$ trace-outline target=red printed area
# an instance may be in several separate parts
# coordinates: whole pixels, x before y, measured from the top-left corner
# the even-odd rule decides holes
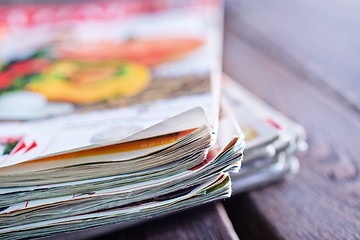
[[[279,130],[282,130],[282,127],[272,119],[270,118],[269,117],[266,121],[273,126]]]
[[[29,59],[31,60],[27,60],[20,62],[15,63],[10,66],[6,71],[0,72],[0,90],[8,87],[11,86],[17,77],[33,74],[38,72],[50,64],[50,61],[46,59]]]
[[[25,143],[22,141],[18,142],[18,143],[10,153],[10,155],[13,155],[17,153],[26,147]]]
[[[18,149],[23,148],[23,146],[22,137],[0,137],[0,156],[5,155],[9,155],[14,153],[12,152],[18,151]]]
[[[235,144],[238,139],[236,136],[221,152],[221,147],[217,144],[212,148],[211,149],[208,154],[206,158],[202,163],[195,167],[191,169],[189,169],[193,171],[198,169],[206,165],[213,160],[222,153],[226,151]]]
[[[25,152],[25,153],[38,146],[37,145],[37,144],[34,140],[30,146],[29,146]]]
[[[17,7],[7,6],[0,7],[0,24],[15,26],[29,26],[47,23],[57,23],[67,21],[102,20],[118,18],[124,19],[148,13],[165,11],[173,9],[182,8],[195,11],[202,10],[207,6],[218,5],[219,1],[214,0],[190,1],[171,1],[155,0],[151,1],[143,0],[136,0],[132,1],[106,1],[86,3],[48,4],[43,4],[39,5],[33,4],[25,4]]]
[[[215,159],[217,155],[221,152],[221,149],[219,145],[218,144],[212,148],[208,153],[207,157],[206,158],[202,163],[197,166],[196,166],[193,168],[189,170],[194,171],[206,165],[210,162]]]
[[[23,139],[23,137],[0,137],[0,155],[7,155],[24,154],[37,147],[37,145],[36,141],[33,141],[29,143],[26,143]]]

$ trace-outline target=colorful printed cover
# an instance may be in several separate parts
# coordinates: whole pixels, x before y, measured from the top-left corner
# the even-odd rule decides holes
[[[4,5],[0,7],[0,117],[3,121],[0,126],[0,167],[14,164],[27,159],[51,155],[77,148],[89,148],[110,143],[131,141],[196,128],[209,122],[215,132],[218,126],[221,67],[221,4],[214,0],[178,1],[136,1],[96,1],[53,4]],[[110,111],[115,122],[107,123],[101,122],[101,114]],[[82,119],[82,112],[95,111],[92,116]],[[13,120],[37,120],[29,122],[13,122]]]

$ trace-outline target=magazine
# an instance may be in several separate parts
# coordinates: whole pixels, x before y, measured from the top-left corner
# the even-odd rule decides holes
[[[7,122],[0,125],[0,142],[3,155],[0,159],[0,168],[26,161],[69,151],[92,148],[97,146],[137,140],[197,128],[205,124],[211,125],[216,135],[219,116],[221,65],[221,3],[217,1],[142,1],[138,0],[121,2],[103,1],[98,2],[57,4],[2,6],[0,12],[3,29],[0,39],[0,61],[2,70],[0,74],[0,120],[39,120],[27,122]],[[107,124],[98,123],[102,121],[103,109],[115,109],[117,117]],[[81,114],[93,110],[93,115],[84,119]]]

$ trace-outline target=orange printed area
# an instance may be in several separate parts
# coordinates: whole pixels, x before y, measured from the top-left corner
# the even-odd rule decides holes
[[[101,41],[94,43],[75,42],[71,50],[68,46],[64,47],[59,45],[57,51],[61,58],[70,59],[96,59],[100,60],[109,59],[117,59],[131,61],[144,64],[151,67],[177,59],[201,47],[204,43],[203,39],[187,38],[167,38],[163,39],[150,39],[146,40],[140,39],[133,39],[120,43],[116,43]]]
[[[48,161],[53,161],[67,159],[85,157],[89,156],[102,155],[116,153],[131,151],[139,150],[149,148],[160,146],[172,143],[196,130],[197,129],[192,129],[188,130],[152,138],[125,143],[116,144],[107,146],[78,151],[69,153],[62,154],[54,156],[37,159],[32,161],[37,161],[41,162]]]
[[[245,137],[246,140],[248,141],[254,139],[258,136],[258,134],[255,129],[250,126],[245,126],[241,128],[244,133]]]

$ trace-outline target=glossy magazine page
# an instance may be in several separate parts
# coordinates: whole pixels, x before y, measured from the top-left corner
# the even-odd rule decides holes
[[[219,110],[221,35],[222,7],[218,1],[138,1],[98,1],[37,4],[39,3],[4,5],[0,6],[0,119],[4,121],[0,125],[0,166],[6,166],[36,158],[82,149],[117,143],[137,140],[197,128],[205,124],[212,126],[216,135]]]

